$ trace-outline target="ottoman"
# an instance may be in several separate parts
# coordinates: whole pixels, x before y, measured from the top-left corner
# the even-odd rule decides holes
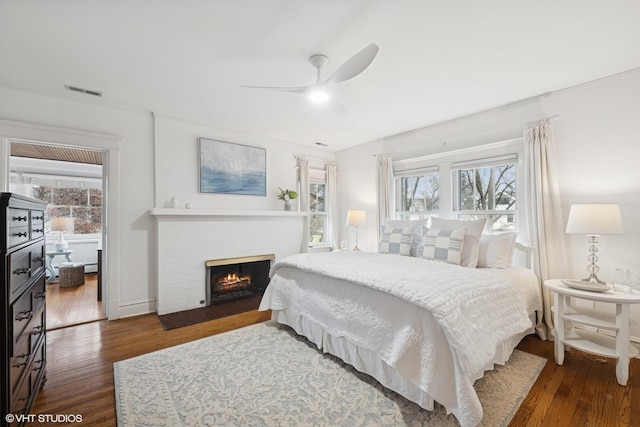
[[[84,264],[82,263],[64,263],[59,266],[59,283],[60,287],[71,287],[85,285]]]

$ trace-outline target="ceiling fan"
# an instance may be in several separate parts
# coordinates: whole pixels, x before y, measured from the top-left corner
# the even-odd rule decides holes
[[[338,67],[331,77],[323,80],[321,77],[321,70],[327,63],[329,59],[326,55],[318,54],[312,55],[309,59],[312,66],[316,68],[317,74],[316,82],[311,85],[292,87],[245,86],[241,86],[246,88],[267,89],[286,92],[305,94],[312,101],[319,103],[323,103],[330,100],[330,87],[335,83],[346,81],[355,77],[364,71],[372,62],[376,56],[379,50],[378,44],[372,43],[354,55]]]

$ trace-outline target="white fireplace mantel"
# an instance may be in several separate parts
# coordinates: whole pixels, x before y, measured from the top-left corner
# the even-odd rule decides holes
[[[290,211],[264,210],[254,211],[256,210],[241,210],[219,209],[199,209],[165,208],[154,208],[149,211],[150,216],[201,216],[236,217],[241,216],[264,217],[291,217],[308,216],[310,212]]]

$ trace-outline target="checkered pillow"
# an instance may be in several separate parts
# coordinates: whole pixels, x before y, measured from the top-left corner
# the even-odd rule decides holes
[[[384,230],[379,243],[379,253],[390,254],[397,254],[409,257],[411,249],[413,231],[413,227],[398,228],[390,227],[384,228]]]
[[[461,256],[466,229],[450,230],[427,229],[423,236],[423,258],[460,265],[461,260]]]

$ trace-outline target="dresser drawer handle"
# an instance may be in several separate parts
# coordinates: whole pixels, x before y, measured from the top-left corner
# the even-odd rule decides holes
[[[38,256],[39,257],[34,257],[32,260],[33,263],[39,263],[44,261],[44,257]]]
[[[30,393],[27,397],[21,398],[17,400],[22,401],[26,401],[30,399],[32,399],[30,398],[32,397]]]
[[[17,368],[18,367],[26,365],[29,357],[30,355],[30,353],[24,353],[26,354],[21,354],[23,355],[16,356],[16,359],[20,358],[25,359],[25,361],[20,363],[16,363],[12,366]]]
[[[44,229],[33,229],[33,232],[36,233],[40,233],[44,232]]]
[[[24,267],[26,268],[20,268],[13,271],[13,274],[18,276],[22,274],[27,274],[31,272],[31,268],[30,268]]]
[[[40,325],[33,328],[32,335],[38,335],[43,333],[43,327],[44,326]]]
[[[13,236],[18,237],[27,237],[28,233],[26,232],[20,232],[18,233],[14,233]]]
[[[33,316],[33,311],[21,311],[23,312],[19,312],[15,318],[15,320],[20,321],[26,320],[30,320]]]
[[[44,216],[35,216],[31,218],[34,220],[43,220],[44,218]]]
[[[39,292],[35,294],[34,293],[34,298],[39,299],[44,299],[46,296],[46,291],[41,291],[43,292]]]
[[[28,219],[28,217],[26,216],[14,216],[13,219],[15,221],[19,221],[17,222],[23,221],[27,221]]]

